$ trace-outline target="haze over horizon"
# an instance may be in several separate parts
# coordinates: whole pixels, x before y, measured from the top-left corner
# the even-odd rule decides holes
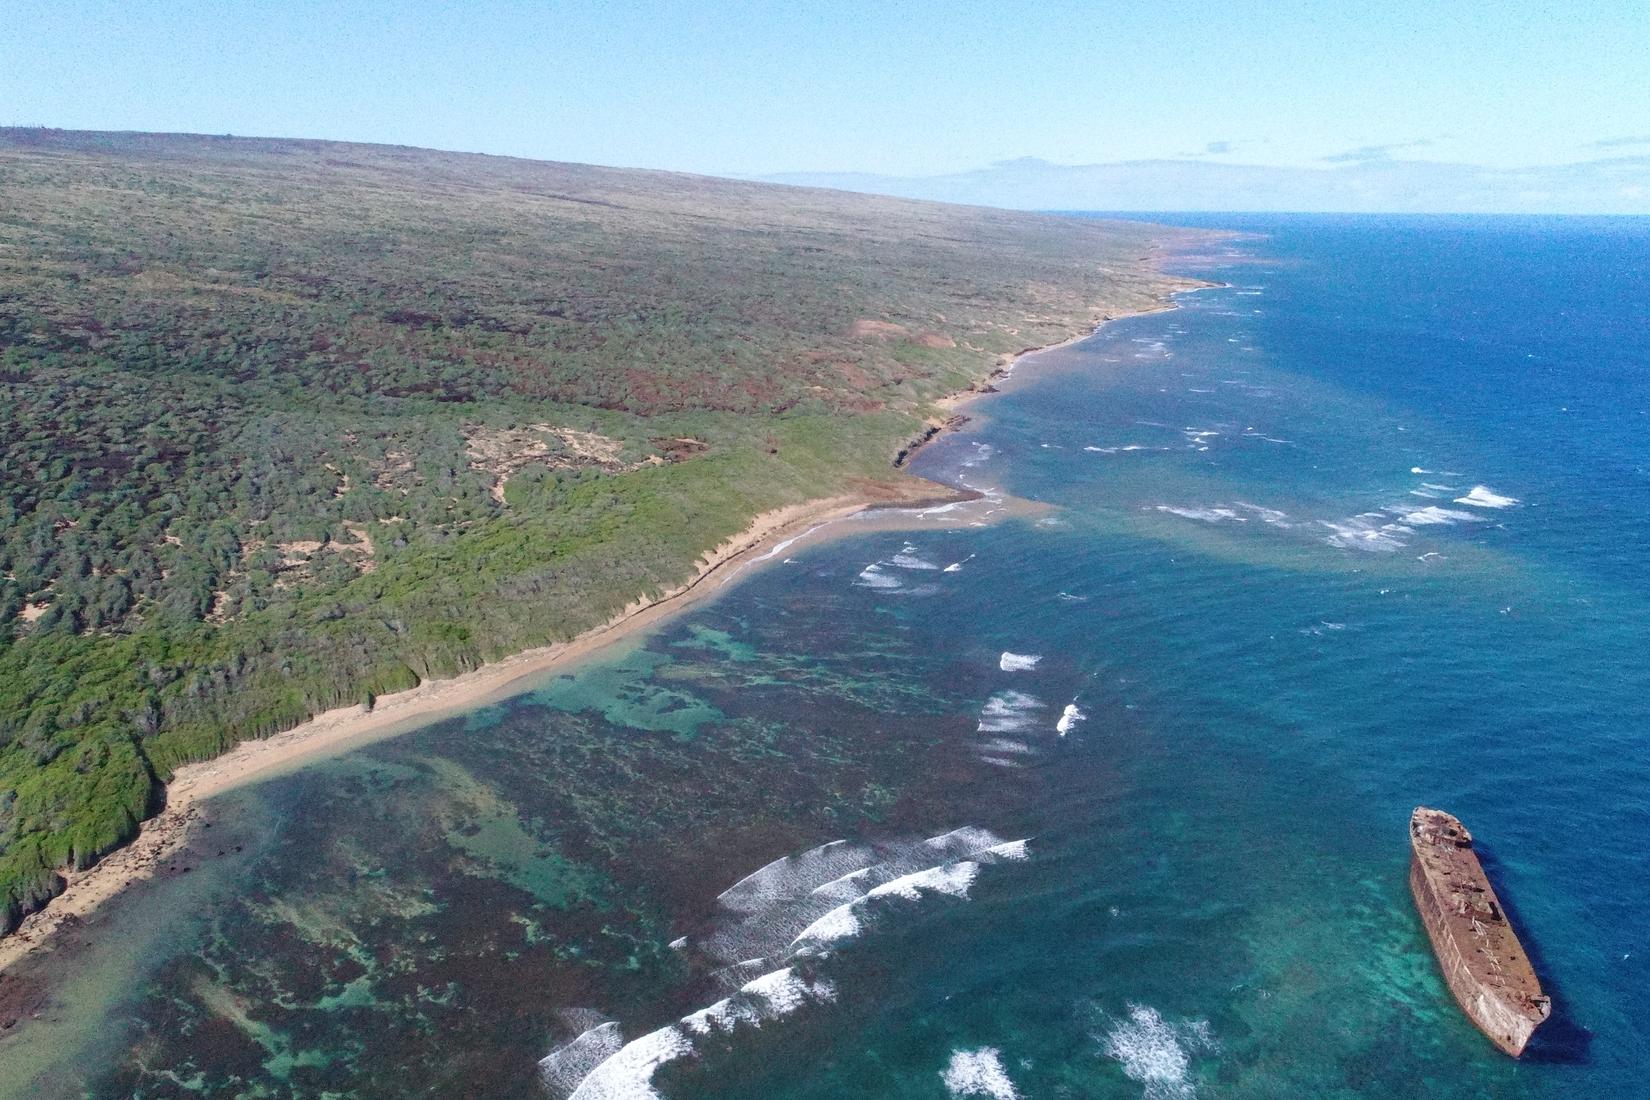
[[[990,5],[917,3],[892,10],[829,2],[781,12],[755,5],[490,2],[456,11],[432,4],[330,6],[45,4],[13,4],[0,73],[0,123],[97,130],[173,131],[360,141],[847,187],[921,197],[1038,208],[1650,213],[1650,20],[1627,0],[1562,11],[1524,1],[1481,5],[1468,13],[1406,2],[1380,13],[1303,4],[1225,6],[1048,4],[1017,12]]]

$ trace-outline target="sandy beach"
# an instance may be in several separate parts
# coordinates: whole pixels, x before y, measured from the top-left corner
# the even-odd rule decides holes
[[[745,530],[701,558],[693,579],[653,600],[637,600],[603,625],[567,642],[528,650],[456,677],[427,681],[409,690],[380,697],[370,711],[358,705],[331,710],[269,738],[243,742],[219,757],[180,768],[167,787],[166,810],[145,822],[134,840],[83,871],[66,871],[67,888],[42,910],[27,917],[13,933],[0,940],[0,971],[48,944],[59,929],[74,925],[130,884],[165,870],[188,841],[204,800],[255,781],[512,694],[526,681],[580,660],[654,626],[663,619],[716,593],[747,565],[832,523],[874,506],[926,505],[949,491],[942,486],[911,477],[877,492],[828,498],[759,514]]]
[[[606,623],[570,641],[525,651],[456,677],[428,681],[405,691],[379,697],[370,711],[359,705],[333,709],[269,738],[244,742],[217,758],[180,768],[167,786],[167,808],[143,824],[137,837],[84,871],[65,871],[66,889],[42,910],[25,918],[14,932],[0,939],[0,971],[50,945],[56,932],[76,925],[127,886],[160,873],[178,871],[175,859],[186,846],[205,800],[247,784],[514,694],[527,681],[594,655],[717,593],[749,568],[770,560],[805,538],[822,537],[827,528],[851,530],[836,521],[875,511],[888,511],[888,517],[861,516],[879,526],[911,526],[912,509],[975,499],[977,494],[904,474],[866,487],[851,495],[838,495],[759,514],[743,532],[702,556],[692,579],[656,599],[635,601]],[[994,391],[990,383],[1006,377],[1023,358],[1081,341],[1117,317],[1106,316],[1093,327],[1058,343],[1024,350],[1003,360],[984,382],[935,402],[944,413]],[[895,464],[900,466],[931,440],[968,422],[966,416],[937,419],[901,450]],[[1163,303],[1122,317],[1175,308],[1167,296],[1199,285],[1190,280],[1165,280]],[[988,514],[1007,515],[1022,510],[997,504]]]

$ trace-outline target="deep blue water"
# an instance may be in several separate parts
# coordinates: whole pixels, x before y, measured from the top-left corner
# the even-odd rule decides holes
[[[532,1094],[540,1056],[603,1013],[631,1040],[722,995],[708,972],[755,957],[726,987],[788,963],[801,1008],[740,998],[650,1081],[667,1096],[732,1098],[921,1097],[1641,1097],[1650,1063],[1650,453],[1650,225],[1643,221],[1226,217],[1198,221],[1257,233],[1183,266],[1228,286],[1182,296],[1180,310],[1117,322],[1086,342],[1024,362],[969,428],[920,453],[915,472],[1046,503],[1046,513],[993,524],[864,533],[793,552],[635,647],[499,706],[410,734],[225,800],[219,820],[258,842],[190,885],[198,917],[125,959],[87,963],[86,992],[53,1041],[98,1058],[73,1078],[100,1095],[263,1094]],[[1523,1062],[1502,1057],[1463,1019],[1440,980],[1407,892],[1407,816],[1418,803],[1448,808],[1473,828],[1558,1009]],[[797,892],[870,865],[847,899],[900,871],[934,869],[849,909],[795,948]],[[878,847],[782,868],[741,919],[710,898],[769,859],[841,838]],[[940,849],[911,843],[966,824],[1028,845],[972,857],[984,839]],[[178,885],[160,885],[106,919],[176,910]],[[647,865],[638,883],[588,874],[602,852]]]
[[[1650,226],[1643,221],[1317,218],[1209,220],[1266,234],[1197,271],[1233,285],[1184,297],[1181,311],[1117,323],[1078,347],[1039,358],[982,411],[990,420],[926,454],[917,472],[943,478],[955,473],[1060,507],[1048,520],[910,541],[934,561],[976,557],[908,617],[930,621],[935,645],[1043,654],[1034,671],[984,677],[1058,706],[1073,698],[1092,715],[1053,754],[1062,777],[1028,864],[986,870],[966,918],[862,947],[869,969],[898,968],[883,1010],[856,1015],[801,1074],[786,1066],[740,1096],[930,1095],[949,1052],[988,1049],[1021,1096],[1642,1096],[1649,1066],[1650,834],[1650,444]],[[1474,828],[1559,1008],[1524,1063],[1500,1057],[1461,1019],[1438,980],[1405,891],[1405,822],[1417,803],[1449,808]],[[851,568],[868,549],[842,544],[808,557],[815,568]],[[1105,795],[1085,798],[1082,773],[1106,773]]]

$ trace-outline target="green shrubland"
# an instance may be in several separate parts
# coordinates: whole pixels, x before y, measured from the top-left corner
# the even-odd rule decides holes
[[[592,628],[641,595],[662,593],[692,576],[695,560],[763,512],[890,478],[889,458],[921,426],[935,398],[979,381],[1008,353],[1064,337],[1107,313],[1145,306],[1163,285],[1147,264],[1148,228],[668,174],[321,142],[0,130],[0,878],[0,928],[51,897],[64,867],[87,867],[160,807],[172,769],[340,705],[354,704]]]

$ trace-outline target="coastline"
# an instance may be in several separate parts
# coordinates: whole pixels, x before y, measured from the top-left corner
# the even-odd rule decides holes
[[[638,598],[606,622],[566,642],[526,650],[452,678],[432,680],[378,699],[370,711],[358,705],[336,708],[267,738],[245,741],[218,757],[179,768],[166,787],[166,808],[142,824],[136,838],[83,871],[65,871],[66,889],[0,939],[0,974],[42,949],[52,949],[58,932],[75,927],[130,885],[180,869],[171,862],[188,845],[206,800],[248,784],[517,693],[523,682],[587,658],[641,633],[718,592],[747,569],[830,527],[848,533],[841,521],[855,516],[926,508],[979,499],[975,491],[916,478],[901,470],[926,444],[971,422],[967,415],[933,419],[892,458],[893,478],[858,490],[758,514],[745,530],[703,555],[691,579],[654,599]],[[1109,315],[1064,340],[1003,356],[984,380],[932,402],[943,413],[996,392],[995,383],[1008,377],[1022,360],[1086,340],[1113,321],[1176,309],[1173,295],[1217,284],[1166,274],[1154,305]],[[880,525],[907,527],[909,520]]]
[[[1093,337],[1105,326],[1118,321],[1172,311],[1180,308],[1174,297],[1179,294],[1222,287],[1227,285],[1188,277],[1163,275],[1164,284],[1157,292],[1160,300],[1155,304],[1114,314],[1105,314],[1087,329],[1058,342],[1025,348],[1018,352],[1003,356],[983,381],[937,399],[932,404],[947,417],[930,419],[928,428],[910,441],[896,454],[893,465],[902,470],[917,453],[940,436],[961,429],[975,418],[957,411],[977,400],[1001,392],[996,384],[1010,378],[1022,361],[1071,346]],[[1169,257],[1159,254],[1153,262],[1160,267]]]
[[[566,642],[526,650],[455,677],[427,681],[404,691],[380,697],[370,711],[358,705],[336,708],[267,738],[245,741],[216,758],[180,767],[166,787],[166,808],[142,824],[136,838],[83,871],[64,871],[67,887],[46,906],[24,918],[13,932],[0,938],[0,973],[50,943],[60,929],[73,926],[132,884],[159,874],[190,840],[204,800],[287,770],[513,694],[521,683],[590,656],[654,626],[670,616],[712,596],[750,564],[834,522],[876,506],[901,507],[899,490],[891,486],[885,501],[869,493],[825,498],[760,514],[739,534],[703,556],[692,579],[654,599],[637,599],[605,623]],[[910,507],[932,503],[943,486],[909,479],[922,496],[911,498]]]

